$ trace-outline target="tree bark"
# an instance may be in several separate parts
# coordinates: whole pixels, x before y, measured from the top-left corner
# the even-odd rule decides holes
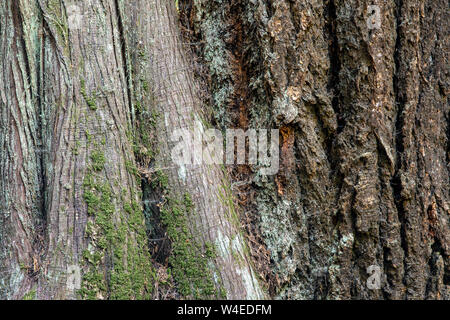
[[[0,298],[19,298],[28,291],[38,270],[37,262],[39,258],[35,253],[39,232],[38,227],[42,219],[43,193],[43,186],[40,137],[39,130],[40,126],[39,111],[36,107],[37,97],[37,80],[36,65],[33,60],[29,62],[29,54],[33,54],[33,48],[36,44],[31,37],[26,37],[32,30],[32,21],[23,21],[23,13],[35,12],[33,6],[16,2],[9,1],[0,3],[0,14],[2,21],[0,32],[0,141],[1,148],[0,157],[0,213]]]
[[[254,0],[250,1],[228,0],[4,0],[0,6],[0,299],[159,299],[163,298],[292,299],[450,299],[450,167],[450,115],[448,96],[448,2],[443,0]],[[201,134],[214,125],[217,129],[280,129],[280,171],[274,176],[262,176],[254,165],[226,166],[201,163],[179,165],[172,155],[181,137],[173,133]],[[202,149],[195,149],[194,160],[202,160]],[[373,288],[375,275],[381,282]]]
[[[265,297],[252,270],[224,174],[218,166],[196,166],[181,176],[168,157],[170,130],[201,125],[190,117],[196,116],[197,100],[192,77],[180,41],[176,12],[173,3],[157,2],[88,1],[78,5],[83,21],[81,26],[71,26],[71,1],[33,1],[33,15],[24,3],[7,2],[3,9],[14,25],[4,37],[21,45],[8,55],[19,56],[15,72],[23,71],[24,81],[16,82],[6,77],[5,88],[9,94],[14,92],[8,86],[21,84],[23,88],[15,108],[29,108],[31,115],[40,120],[36,123],[26,117],[15,131],[5,115],[5,139],[11,149],[40,151],[36,158],[29,156],[26,166],[33,166],[23,188],[14,172],[6,172],[15,179],[8,182],[2,195],[9,201],[9,188],[18,198],[19,210],[7,207],[13,216],[4,215],[6,222],[2,228],[2,241],[8,244],[2,251],[5,288],[4,298],[35,297],[39,299],[128,299],[149,298],[153,288],[154,274],[148,249],[141,203],[140,177],[133,151],[137,154],[140,166],[149,165],[146,152],[156,145],[151,167],[141,169],[141,173],[155,172],[153,197],[160,197],[161,212],[156,212],[171,244],[170,264],[178,292],[184,297],[259,298]],[[2,169],[17,166],[24,172],[28,170],[21,160],[6,154],[2,160]],[[16,137],[20,134],[36,134],[29,139],[43,147],[25,146]],[[159,121],[154,129],[148,128],[154,119],[147,115],[164,114],[165,122]],[[37,248],[33,248],[35,225],[42,228]],[[8,111],[13,98],[7,97],[1,110]],[[154,134],[154,142],[141,138]],[[27,81],[33,81],[36,86],[29,88]],[[4,42],[2,47],[9,50],[9,43]],[[32,133],[24,123],[30,123]]]
[[[15,36],[4,34],[2,44],[2,52],[9,50],[12,41],[14,51],[1,60],[5,69],[2,90],[12,96],[8,99],[2,97],[2,121],[6,121],[1,138],[8,143],[11,157],[14,150],[19,152],[12,160],[2,151],[2,170],[17,167],[16,174],[9,174],[13,179],[1,179],[11,191],[2,193],[2,197],[15,196],[16,206],[8,207],[2,216],[6,223],[2,225],[2,242],[10,246],[3,247],[13,263],[7,266],[6,279],[12,286],[4,285],[6,298],[22,298],[25,289],[40,299],[92,298],[97,299],[140,298],[149,297],[152,289],[152,272],[146,237],[144,219],[139,198],[139,187],[131,169],[134,159],[127,133],[131,126],[127,90],[116,5],[114,1],[91,1],[83,3],[84,24],[79,28],[72,28],[66,11],[71,2],[50,0],[35,2],[8,1],[2,5],[7,22],[5,31]],[[33,235],[36,228],[31,222],[42,217],[39,225],[43,230],[38,239]],[[16,86],[23,91],[15,93],[9,86]],[[9,64],[8,57],[18,62]],[[27,142],[37,145],[27,147]],[[17,179],[22,175],[23,182]]]
[[[252,269],[244,240],[241,234],[239,222],[225,174],[219,166],[204,163],[180,165],[173,162],[171,155],[175,142],[172,135],[175,130],[185,129],[189,132],[203,132],[207,129],[202,118],[202,105],[197,93],[198,87],[194,80],[191,66],[183,46],[174,2],[157,0],[151,2],[136,0],[124,3],[126,37],[133,68],[135,103],[142,111],[139,122],[142,132],[150,131],[157,142],[157,149],[150,164],[140,163],[145,166],[143,172],[152,183],[153,194],[159,190],[161,194],[155,214],[162,215],[162,224],[171,243],[170,262],[175,280],[183,295],[197,298],[208,297],[235,299],[262,299],[264,294]],[[148,117],[149,112],[156,116],[156,120]],[[215,247],[215,252],[208,253],[210,247]]]
[[[265,182],[249,168],[235,169],[233,179],[252,183],[235,191],[251,221],[249,239],[259,238],[269,252],[259,249],[259,244],[251,248],[253,258],[269,284],[271,296],[287,299],[425,299],[449,299],[449,289],[449,143],[448,72],[446,68],[448,41],[448,18],[445,1],[322,1],[259,0],[250,2],[236,1],[198,1],[180,1],[183,24],[193,32],[194,49],[207,69],[207,79],[217,123],[223,126],[238,125],[254,128],[279,127],[281,132],[280,173]],[[371,265],[381,268],[381,290],[372,290],[366,285],[371,275],[367,270]],[[378,5],[382,25],[378,28],[370,28],[369,19],[373,18],[372,5]]]

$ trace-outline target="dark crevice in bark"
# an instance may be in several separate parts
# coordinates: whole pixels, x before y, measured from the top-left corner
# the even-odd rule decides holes
[[[152,265],[157,270],[168,267],[168,262],[171,252],[171,242],[167,235],[167,228],[162,221],[160,213],[160,209],[162,204],[163,192],[153,187],[148,171],[142,172],[143,168],[152,167],[155,165],[155,158],[145,159],[134,150],[133,152],[136,164],[140,171],[140,189],[142,192],[139,198],[142,204],[148,249]],[[135,132],[134,143],[141,144],[140,130],[148,131],[155,130],[152,128],[141,128],[147,120],[148,116],[144,115],[142,111],[136,109],[137,103],[141,104],[142,97],[144,89],[140,87],[142,85],[136,75],[140,71],[135,69],[141,66],[139,54],[135,49],[127,46],[138,46],[136,34],[130,32],[126,33],[123,13],[118,0],[114,0],[115,9],[117,14],[117,18],[122,62],[122,67],[124,72],[130,117],[129,130]],[[162,294],[168,296],[164,289],[156,285],[154,294],[157,298]],[[135,15],[130,15],[128,18],[137,23]],[[145,111],[149,114],[153,106],[149,106],[149,110]],[[152,146],[145,145],[148,148]]]
[[[337,36],[336,31],[336,21],[337,17],[336,12],[336,8],[334,0],[330,0],[325,8],[325,15],[328,21],[326,26],[328,34],[329,51],[330,61],[330,79],[328,85],[328,91],[333,93],[332,102],[332,107],[336,115],[337,121],[337,129],[336,133],[339,134],[343,129],[345,125],[344,119],[340,113],[339,100],[339,91],[338,87],[339,81],[339,73],[341,68],[341,64],[339,56],[339,48]]]
[[[47,173],[45,170],[45,160],[43,154],[48,153],[50,159],[50,148],[44,144],[45,127],[43,122],[44,112],[45,112],[43,103],[45,83],[44,82],[45,76],[44,72],[46,68],[45,60],[45,47],[47,38],[50,39],[49,43],[57,53],[59,49],[57,41],[45,17],[45,12],[40,2],[39,3],[39,8],[42,15],[42,22],[41,26],[42,30],[42,38],[40,42],[41,47],[40,50],[40,60],[37,71],[39,76],[37,81],[38,96],[39,100],[38,105],[38,109],[39,115],[38,119],[40,146],[39,144],[40,152],[40,157],[42,184],[43,199],[41,204],[42,220],[40,227],[40,231],[41,239],[40,244],[41,246],[38,251],[41,261],[47,261],[47,257],[49,256],[49,221],[48,198],[49,187],[47,181]],[[37,278],[38,286],[39,288],[39,278]]]
[[[448,268],[446,268],[444,273],[443,282],[444,285],[450,285],[450,269]]]
[[[140,189],[143,195],[139,198],[142,203],[146,227],[146,231],[149,251],[152,263],[167,266],[169,257],[171,252],[171,243],[167,236],[167,229],[161,220],[160,211],[162,192],[153,188],[149,177],[141,174],[140,183]],[[118,25],[123,67],[128,98],[130,115],[130,130],[136,130],[136,127],[142,125],[138,122],[143,121],[141,114],[136,114],[134,103],[137,98],[136,87],[137,89],[139,79],[135,79],[133,72],[133,64],[140,65],[137,61],[138,57],[135,56],[131,57],[126,44],[130,44],[137,39],[126,39],[126,34],[124,28],[123,14],[118,0],[114,0],[115,8],[117,13]],[[142,168],[146,167],[146,163],[141,163],[139,155],[133,152],[138,166]],[[149,166],[153,165],[154,159],[151,159]],[[132,44],[137,46],[137,43]]]
[[[339,52],[339,45],[336,30],[337,17],[336,10],[335,0],[329,0],[324,6],[326,21],[326,32],[328,35],[328,49],[330,60],[330,72],[329,81],[327,86],[328,92],[332,93],[331,106],[336,115],[337,127],[333,136],[329,137],[330,145],[330,149],[328,150],[330,169],[330,179],[333,179],[336,187],[336,202],[341,197],[341,193],[344,176],[338,173],[339,158],[336,153],[335,146],[336,139],[343,130],[345,126],[345,120],[342,113],[340,111],[340,103],[339,76],[341,68],[341,62]],[[342,222],[343,214],[338,212],[332,218],[332,224],[335,226]]]
[[[252,63],[250,49],[254,40],[252,37],[248,38],[244,32],[251,27],[246,20],[245,15],[245,5],[235,0],[231,2],[229,10],[231,14],[228,18],[230,26],[230,35],[226,44],[227,48],[231,54],[230,65],[234,82],[232,83],[233,91],[230,101],[229,114],[230,126],[244,130],[255,129],[248,126],[255,120],[252,116],[252,111],[249,107],[252,105],[251,96],[252,91],[250,82],[252,77],[251,70]],[[236,199],[239,209],[239,218],[242,226],[242,231],[244,235],[252,257],[254,267],[262,279],[270,294],[274,294],[276,290],[276,280],[270,268],[269,263],[266,259],[268,252],[261,235],[258,225],[258,210],[255,202],[250,200],[253,200],[257,191],[254,184],[246,183],[253,180],[254,173],[252,169],[249,165],[238,165],[229,170],[233,186],[232,192]],[[249,141],[246,137],[245,142],[246,155],[248,155]]]
[[[289,8],[289,15],[290,15],[289,19],[292,23],[294,27],[295,31],[295,34],[299,34],[298,33],[301,29],[301,25],[300,20],[296,15],[295,4],[296,6],[295,0],[287,0]]]
[[[122,13],[119,3],[119,0],[114,0],[115,7],[118,21],[117,20],[119,32],[120,46],[122,47],[120,48],[122,56],[123,69],[125,76],[125,82],[127,85],[126,89],[128,98],[129,108],[131,116],[131,119],[134,119],[133,104],[132,95],[133,81],[131,72],[130,67],[129,59],[127,54],[126,41]],[[115,45],[114,41],[112,45]]]
[[[267,15],[268,19],[271,19],[274,15],[275,11],[275,7],[271,5],[274,3],[274,0],[262,0],[265,1],[265,6],[267,11]]]
[[[50,152],[49,148],[45,145],[44,138],[45,125],[44,118],[45,111],[42,99],[44,85],[43,80],[44,82],[44,35],[40,43],[38,62],[36,64],[38,77],[37,78],[36,91],[37,107],[38,105],[37,114],[38,136],[39,141],[37,158],[40,164],[40,170],[39,174],[41,186],[40,187],[41,194],[40,213],[41,214],[39,223],[36,227],[36,236],[33,242],[33,249],[35,250],[35,254],[40,261],[44,261],[44,257],[47,246],[45,239],[46,239],[48,214],[48,206],[47,191],[49,187],[48,185],[45,158]],[[42,21],[40,26],[41,30],[44,30],[44,20],[41,15]],[[38,281],[37,274],[35,281]]]
[[[404,151],[403,137],[404,117],[403,113],[404,109],[404,100],[402,96],[401,80],[399,78],[400,60],[400,53],[402,49],[401,44],[401,37],[400,30],[402,21],[401,20],[401,12],[403,4],[403,0],[396,0],[396,40],[394,58],[395,67],[393,88],[394,88],[395,101],[397,112],[394,129],[396,161],[395,164],[394,173],[391,179],[391,185],[393,192],[394,202],[396,207],[399,220],[401,224],[400,230],[401,242],[401,246],[404,252],[403,265],[404,263],[404,273],[402,281],[406,286],[406,274],[407,270],[406,255],[408,248],[407,249],[406,232],[406,221],[405,217],[406,213],[403,203],[401,174],[402,160],[402,155]]]
[[[448,111],[447,114],[447,151],[446,159],[447,163],[447,168],[450,174],[450,111]],[[448,103],[449,105],[450,103],[447,99]]]
[[[450,107],[449,110],[445,116],[447,119],[447,130],[446,134],[447,136],[447,140],[446,151],[447,149],[446,157],[447,169],[450,175]],[[450,105],[450,102],[448,98],[446,100],[448,105]],[[442,96],[446,96],[446,93],[441,93]],[[440,86],[440,91],[445,89],[442,89]]]
[[[171,242],[167,235],[167,228],[162,221],[160,216],[161,198],[161,192],[152,187],[151,182],[144,178],[142,180],[141,187],[143,191],[144,213],[146,219],[148,240],[150,253],[153,261],[162,265],[167,266],[169,257],[171,252]]]

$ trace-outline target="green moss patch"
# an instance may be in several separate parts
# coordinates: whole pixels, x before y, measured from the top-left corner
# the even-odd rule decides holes
[[[141,206],[134,200],[125,200],[128,192],[122,192],[119,196],[115,195],[109,183],[101,173],[105,164],[105,159],[101,151],[96,150],[91,153],[91,162],[86,174],[83,185],[84,193],[83,197],[87,205],[87,210],[89,217],[89,221],[86,226],[86,235],[90,240],[88,248],[83,253],[83,260],[86,271],[83,276],[82,288],[79,292],[82,298],[87,299],[150,299],[154,276],[147,245],[144,218]],[[130,199],[136,199],[136,193],[132,192]]]
[[[216,256],[215,246],[210,243],[203,245],[194,239],[187,223],[190,215],[193,214],[195,209],[190,195],[186,193],[181,201],[173,199],[167,199],[166,203],[160,210],[161,220],[167,229],[167,235],[171,241],[172,251],[169,259],[169,263],[171,267],[171,273],[177,285],[179,293],[185,297],[199,299],[220,296],[220,290],[217,289],[213,279],[210,263]]]

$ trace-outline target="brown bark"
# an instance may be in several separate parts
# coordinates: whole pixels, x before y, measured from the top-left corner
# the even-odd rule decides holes
[[[252,221],[248,238],[259,238],[270,253],[271,261],[265,259],[266,253],[256,245],[252,247],[253,259],[259,261],[258,269],[270,284],[271,295],[282,298],[375,299],[398,299],[449,298],[449,191],[448,146],[449,114],[447,92],[448,17],[444,1],[314,1],[260,0],[247,3],[239,1],[199,1],[181,1],[182,21],[202,46],[193,46],[207,69],[209,86],[218,122],[224,125],[237,125],[243,116],[250,127],[279,127],[281,134],[281,170],[276,177],[263,182],[252,170],[235,170],[234,180],[252,182],[236,191]],[[366,269],[372,265],[379,266],[382,272],[382,290],[370,290],[366,284],[370,275]],[[381,13],[381,28],[369,29],[370,5],[378,5]]]
[[[450,119],[448,96],[448,2],[443,0],[299,0],[177,0],[150,0],[4,0],[0,4],[0,299],[75,299],[217,298],[346,299],[450,299],[450,205],[449,201]],[[280,129],[280,171],[274,176],[262,176],[255,166],[177,165],[172,158],[174,130],[205,131],[211,124],[222,130],[229,128]],[[370,287],[372,267],[380,267],[380,290]],[[74,26],[72,5],[77,4],[79,24]],[[380,12],[380,26],[373,26],[377,8]]]

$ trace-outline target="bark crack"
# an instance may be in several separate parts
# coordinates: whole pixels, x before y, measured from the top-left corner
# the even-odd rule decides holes
[[[404,270],[402,281],[406,287],[406,277],[407,269],[406,256],[408,251],[406,237],[406,222],[405,217],[406,213],[403,203],[401,174],[402,166],[402,155],[404,151],[403,135],[404,119],[403,110],[404,112],[404,100],[401,93],[402,89],[400,83],[399,75],[400,65],[400,51],[402,50],[400,33],[401,27],[403,0],[396,0],[396,41],[394,55],[395,71],[393,81],[394,79],[393,89],[394,87],[395,104],[397,111],[394,130],[395,140],[395,153],[396,155],[394,173],[391,179],[391,185],[393,192],[394,201],[401,226],[400,227],[401,244],[404,254],[403,258]]]

